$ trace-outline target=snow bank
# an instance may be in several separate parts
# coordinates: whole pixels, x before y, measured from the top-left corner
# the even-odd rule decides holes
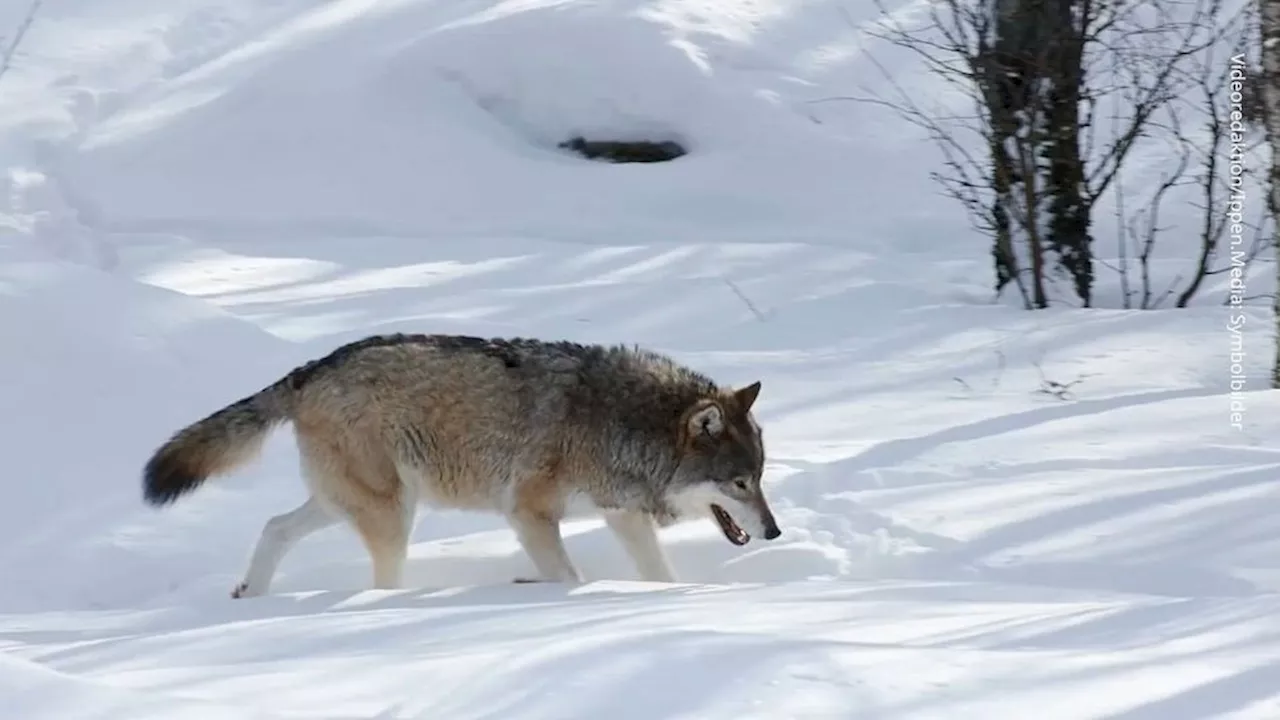
[[[953,717],[1023,719],[1030,707],[1045,719],[1199,720],[1210,716],[1257,720],[1274,716],[1275,652],[1251,640],[1276,635],[1278,612],[1275,597],[1194,601],[1041,591],[1013,586],[954,583],[798,583],[787,586],[746,588],[671,586],[611,582],[570,589],[536,586],[393,592],[314,593],[242,603],[194,604],[162,614],[126,613],[0,618],[0,638],[13,643],[13,654],[81,678],[73,700],[102,702],[79,687],[91,683],[194,715],[193,702],[219,702],[235,717],[259,717],[231,709],[238,705],[281,718],[528,718],[593,718],[605,714],[622,720],[687,717],[715,720],[748,717],[864,717],[900,720],[936,720]],[[45,690],[68,691],[68,680]]]
[[[277,339],[200,301],[83,266],[39,257],[30,245],[0,247],[0,324],[7,342],[0,373],[11,380],[0,385],[0,406],[7,416],[2,451],[5,460],[7,501],[0,504],[0,573],[8,578],[0,607],[62,605],[83,592],[100,599],[128,589],[120,574],[141,556],[162,548],[140,549],[156,538],[131,537],[130,525],[148,514],[140,504],[140,469],[150,451],[177,426],[221,405],[230,394],[264,382],[290,367]]]
[[[887,145],[841,140],[817,124],[803,103],[809,95],[839,92],[806,86],[796,56],[770,56],[759,37],[791,27],[793,13],[835,15],[826,5],[804,10],[784,3],[742,7],[660,2],[608,5],[585,3],[378,3],[344,0],[303,11],[190,70],[143,85],[94,118],[59,162],[66,175],[100,205],[105,222],[115,229],[194,228],[317,235],[399,235],[447,232],[531,234],[594,241],[622,226],[642,237],[686,236],[679,226],[714,228],[717,235],[825,233],[834,227],[860,228],[856,235],[904,236],[904,218],[921,210],[904,193],[927,190],[927,178],[849,183],[850,169],[875,161]],[[555,147],[577,134],[622,139],[677,139],[692,151],[673,163],[623,167],[589,163]],[[901,208],[899,220],[883,222],[884,209]]]
[[[57,672],[36,664],[0,655],[0,696],[5,699],[7,712],[27,720],[61,720],[71,716],[85,720],[211,720],[230,716],[251,720],[266,717],[250,706],[226,705],[165,696],[150,692],[137,692]]]

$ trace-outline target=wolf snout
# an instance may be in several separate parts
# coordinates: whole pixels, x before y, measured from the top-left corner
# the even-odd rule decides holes
[[[779,537],[782,533],[775,520],[771,517],[764,522],[764,527],[763,538],[767,540],[773,540]]]
[[[762,527],[762,537],[766,540],[773,540],[779,537],[782,533],[771,510],[766,505],[760,508],[760,523]]]
[[[776,539],[782,534],[782,530],[778,528],[778,521],[773,515],[773,511],[761,492],[759,497],[754,498],[755,502],[751,503],[754,507],[756,520],[760,524],[756,528],[764,539]]]

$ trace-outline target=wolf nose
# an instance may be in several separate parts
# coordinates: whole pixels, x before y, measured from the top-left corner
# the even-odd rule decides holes
[[[775,539],[781,535],[781,531],[776,524],[770,524],[765,530],[763,537],[767,540],[771,540]]]

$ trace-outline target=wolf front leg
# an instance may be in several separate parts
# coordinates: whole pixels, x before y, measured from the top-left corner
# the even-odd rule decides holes
[[[605,514],[606,523],[618,538],[626,551],[633,561],[642,579],[653,582],[675,582],[674,574],[660,545],[653,520],[648,514],[633,512],[610,512]]]
[[[257,596],[266,593],[281,561],[288,551],[302,539],[339,522],[339,518],[330,513],[316,498],[311,497],[299,507],[289,512],[273,517],[267,521],[256,544],[249,565],[242,582],[233,589],[231,594],[232,598],[244,598]]]
[[[544,580],[572,583],[581,583],[582,579],[567,554],[561,534],[559,521],[545,515],[529,513],[513,513],[508,516],[508,521],[514,530],[523,549],[532,561]]]

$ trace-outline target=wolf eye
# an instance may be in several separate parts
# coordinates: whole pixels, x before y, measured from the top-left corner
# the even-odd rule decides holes
[[[748,491],[748,485],[746,479],[739,477],[734,480],[733,483],[737,489],[744,491]]]

